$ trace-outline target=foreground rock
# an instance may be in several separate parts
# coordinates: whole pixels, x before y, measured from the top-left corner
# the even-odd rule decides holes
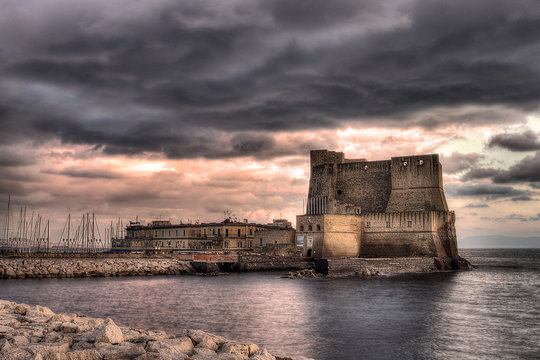
[[[318,273],[313,269],[304,269],[296,272],[289,272],[289,273],[282,276],[280,277],[285,278],[292,278],[290,279],[297,278],[303,278],[305,277],[310,278],[323,277],[324,275],[320,273]]]
[[[55,314],[49,309],[45,307],[20,304],[0,299],[0,360],[20,359],[25,360],[91,360],[121,359],[152,360],[181,360],[185,359],[198,360],[284,360],[292,358],[271,355],[266,349],[255,344],[238,342],[198,330],[188,330],[178,337],[159,331],[149,331],[117,326],[112,319],[93,318],[76,314]]]
[[[5,258],[7,259],[0,259],[0,278],[37,278],[60,277],[90,277],[156,275],[168,275],[191,274],[196,273],[189,261],[184,261],[176,259],[124,259],[120,258],[112,259],[31,259],[21,259],[17,258],[13,259]]]

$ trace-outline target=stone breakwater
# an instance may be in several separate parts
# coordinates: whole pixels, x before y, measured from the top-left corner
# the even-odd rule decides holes
[[[56,314],[46,307],[21,304],[0,299],[0,360],[109,360],[129,359],[144,360],[181,360],[185,359],[198,360],[293,360],[289,357],[272,356],[266,349],[255,344],[238,342],[198,330],[187,330],[179,336],[168,334],[162,331],[150,331],[118,326],[110,319],[93,318],[77,314]]]
[[[7,258],[5,259],[0,259],[0,278],[36,278],[59,277],[84,277],[117,276],[158,275],[168,275],[191,274],[196,273],[190,262],[174,259],[126,259],[122,258],[112,259],[33,259]]]

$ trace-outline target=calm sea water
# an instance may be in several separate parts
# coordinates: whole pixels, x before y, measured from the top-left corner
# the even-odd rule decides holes
[[[461,254],[479,267],[473,271],[354,279],[281,279],[278,273],[246,273],[215,277],[189,276],[164,276],[146,277],[0,280],[0,298],[24,303],[45,305],[57,312],[76,312],[101,317],[112,317],[117,323],[134,327],[161,329],[174,333],[186,328],[201,329],[233,339],[254,342],[278,354],[325,359],[525,359],[540,358],[540,249],[526,250],[462,250]]]

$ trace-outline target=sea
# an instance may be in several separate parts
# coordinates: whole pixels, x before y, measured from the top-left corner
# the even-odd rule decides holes
[[[338,278],[292,279],[280,278],[281,272],[237,273],[220,276],[168,276],[50,279],[22,279],[0,280],[0,298],[35,305],[46,305],[56,312],[80,313],[96,317],[110,317],[118,324],[138,328],[159,329],[178,334],[184,329],[200,329],[235,340],[257,343],[275,354],[324,360],[329,359],[540,359],[540,249],[464,249],[459,254],[478,267],[470,271],[360,278]]]

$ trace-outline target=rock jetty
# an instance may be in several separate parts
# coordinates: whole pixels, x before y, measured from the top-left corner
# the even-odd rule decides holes
[[[195,270],[189,261],[184,261],[176,259],[149,259],[139,258],[131,259],[127,258],[93,259],[84,258],[60,259],[42,259],[6,258],[0,260],[0,278],[38,278],[61,277],[91,277],[153,275],[167,275],[194,274]]]
[[[292,360],[291,358],[274,356],[265,349],[255,344],[238,342],[198,330],[186,330],[179,336],[168,334],[162,331],[149,331],[119,326],[111,319],[94,318],[77,314],[56,314],[46,307],[21,304],[0,299],[0,360],[116,360],[130,359],[143,360],[248,360]]]

